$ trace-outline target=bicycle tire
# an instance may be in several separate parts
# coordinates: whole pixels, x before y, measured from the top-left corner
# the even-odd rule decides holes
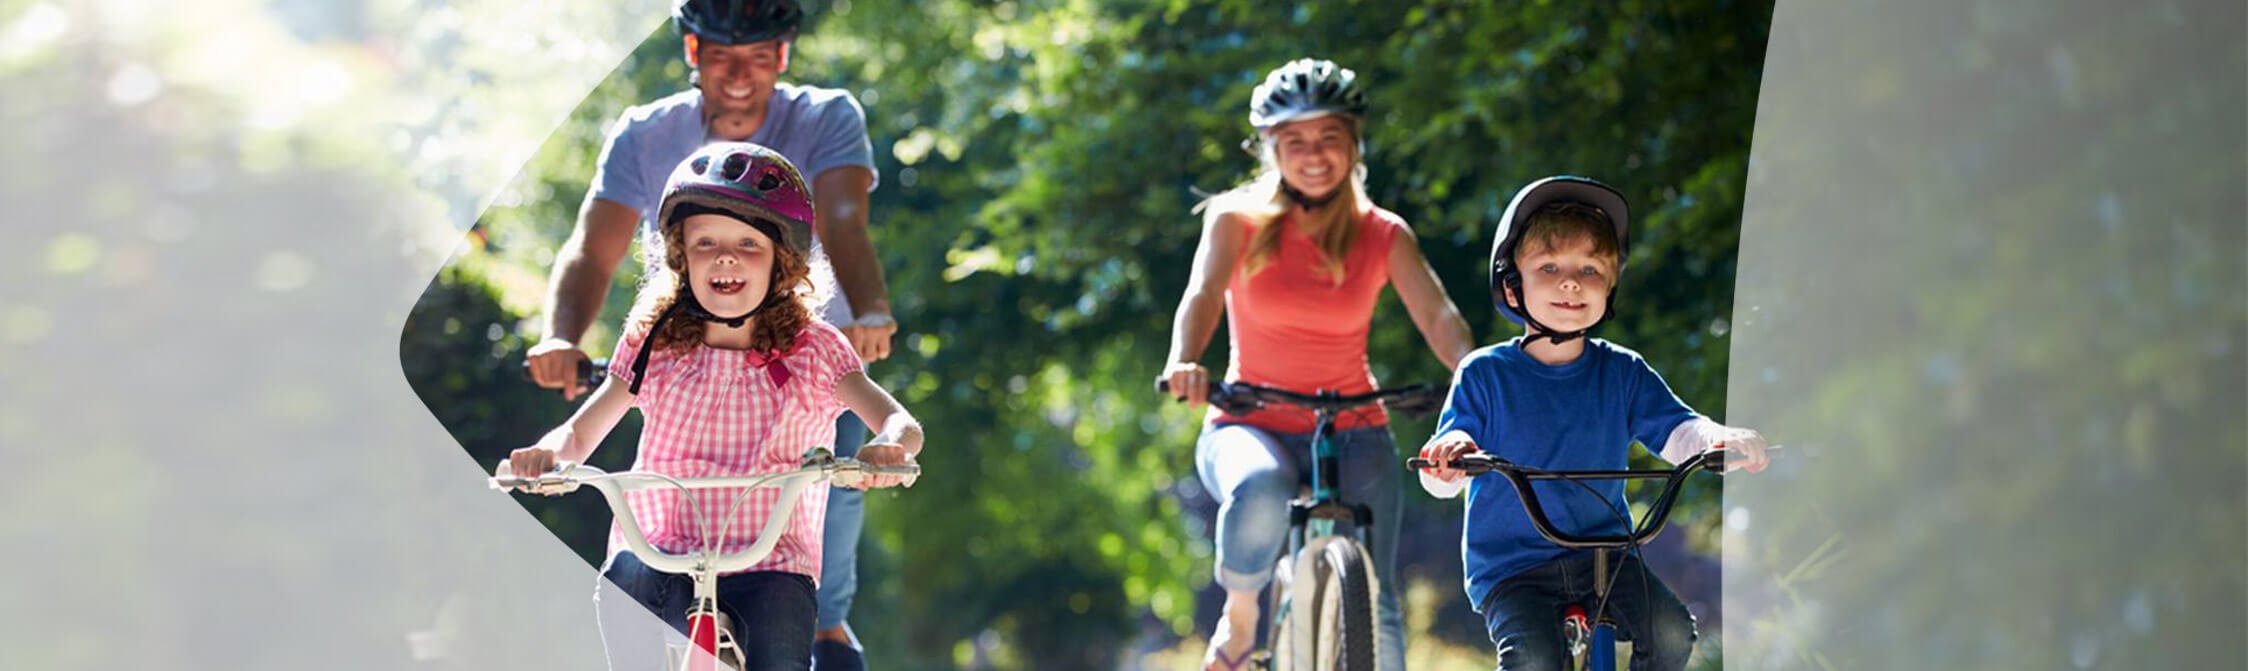
[[[1339,541],[1326,544],[1314,565],[1315,599],[1310,605],[1315,609],[1313,655],[1310,667],[1314,671],[1375,671],[1377,662],[1376,635],[1374,628],[1373,580],[1361,546],[1354,542]]]

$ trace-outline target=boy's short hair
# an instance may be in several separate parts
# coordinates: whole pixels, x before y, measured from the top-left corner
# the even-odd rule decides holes
[[[1524,232],[1514,251],[1515,261],[1518,265],[1530,255],[1582,239],[1590,239],[1593,245],[1593,254],[1608,261],[1613,268],[1620,263],[1620,245],[1615,235],[1615,230],[1607,213],[1591,205],[1575,202],[1554,202],[1539,208],[1529,216]]]

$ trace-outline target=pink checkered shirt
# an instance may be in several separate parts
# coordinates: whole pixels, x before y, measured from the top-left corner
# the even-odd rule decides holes
[[[794,471],[807,449],[833,445],[835,422],[845,408],[834,392],[841,378],[864,367],[844,336],[835,327],[813,320],[797,335],[793,349],[779,358],[788,373],[775,373],[762,353],[697,345],[688,351],[658,350],[650,358],[636,403],[644,418],[634,469],[679,477],[707,477]],[[819,578],[827,486],[807,486],[772,554],[746,571],[779,571]],[[684,553],[701,549],[704,532],[677,489],[661,488],[629,492],[626,502],[651,544],[667,553]],[[727,524],[726,514],[742,490],[734,489],[695,490],[694,510],[705,517],[726,552],[749,546],[781,495],[779,487],[756,488]],[[620,339],[611,361],[632,361],[643,336],[635,331]],[[608,554],[626,550],[620,528],[612,524]],[[622,385],[632,381],[628,367],[614,367],[610,374]]]

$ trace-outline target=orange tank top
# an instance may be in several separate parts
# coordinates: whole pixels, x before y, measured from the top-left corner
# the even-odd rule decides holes
[[[1225,290],[1230,350],[1227,379],[1309,393],[1327,389],[1347,394],[1370,392],[1376,385],[1367,360],[1367,341],[1373,310],[1388,279],[1388,255],[1395,236],[1407,225],[1397,214],[1375,207],[1360,219],[1358,236],[1343,263],[1345,278],[1339,286],[1321,269],[1324,254],[1313,239],[1300,233],[1291,214],[1269,225],[1282,226],[1279,246],[1266,265],[1253,275],[1246,270],[1246,250]],[[1208,417],[1209,422],[1245,424],[1275,432],[1308,433],[1315,427],[1312,412],[1289,406],[1272,405],[1247,415],[1226,415],[1213,408]],[[1376,406],[1338,416],[1337,430],[1386,425],[1386,412]]]

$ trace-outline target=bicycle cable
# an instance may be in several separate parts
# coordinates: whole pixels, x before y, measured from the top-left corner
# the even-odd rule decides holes
[[[1639,556],[1641,545],[1628,513],[1598,491],[1578,478],[1556,478],[1574,485],[1585,490],[1596,498],[1623,523],[1626,537],[1630,542],[1623,557]],[[1588,626],[1596,626],[1604,614],[1615,587],[1614,580],[1621,574],[1623,562],[1620,557],[1604,582],[1607,586],[1589,617]],[[1640,581],[1643,601],[1651,596],[1651,588],[1647,581],[1645,559],[1641,559]],[[1523,473],[1552,474],[1549,470],[1518,465],[1513,468]],[[1529,495],[1536,496],[1534,489]]]

